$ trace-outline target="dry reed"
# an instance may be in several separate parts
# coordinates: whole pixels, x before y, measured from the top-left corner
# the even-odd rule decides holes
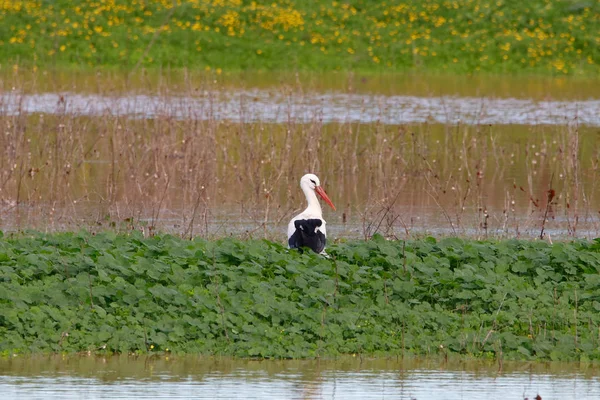
[[[324,123],[318,114],[308,123],[296,121],[289,112],[291,103],[282,107],[288,114],[285,124],[248,121],[242,110],[238,123],[213,118],[210,107],[218,107],[211,100],[209,110],[186,109],[183,116],[176,96],[216,96],[221,88],[216,81],[192,81],[176,86],[169,82],[153,82],[151,90],[165,97],[165,106],[155,109],[153,118],[139,118],[107,111],[101,116],[80,116],[67,111],[68,97],[58,101],[53,114],[0,113],[0,218],[4,229],[36,228],[41,229],[140,229],[150,235],[158,229],[186,235],[221,236],[233,234],[249,237],[282,237],[286,220],[305,206],[297,182],[305,172],[317,172],[338,206],[339,213],[326,212],[331,229],[335,236],[369,237],[376,233],[398,238],[424,234],[484,237],[559,236],[597,236],[599,229],[596,178],[600,148],[575,120],[563,126],[501,126],[423,123],[397,126],[374,123]],[[298,82],[279,86],[279,92],[289,99],[303,96],[304,87]],[[31,88],[16,78],[9,86],[4,80],[1,89],[5,92],[22,83],[21,93]],[[99,76],[95,89],[102,90],[104,77]],[[107,86],[107,92],[128,90]]]

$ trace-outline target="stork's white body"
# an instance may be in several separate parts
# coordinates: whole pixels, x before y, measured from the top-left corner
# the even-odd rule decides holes
[[[305,195],[308,204],[306,209],[301,213],[292,218],[288,225],[288,247],[293,248],[308,247],[321,254],[324,250],[326,239],[326,223],[322,215],[322,210],[317,196],[317,192],[335,211],[335,208],[325,192],[320,185],[319,179],[313,174],[305,174],[301,180],[300,185]]]

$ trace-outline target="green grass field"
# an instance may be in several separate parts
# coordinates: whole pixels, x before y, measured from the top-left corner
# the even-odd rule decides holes
[[[3,66],[43,68],[87,68],[104,67],[129,69],[137,66],[209,69],[218,72],[244,70],[301,70],[318,71],[351,70],[366,72],[418,70],[464,73],[471,72],[597,75],[600,71],[600,3],[596,1],[574,0],[536,0],[532,1],[480,0],[369,1],[365,0],[322,1],[163,0],[128,1],[122,0],[86,0],[82,2],[34,0],[30,1],[4,1],[0,6],[0,59]]]
[[[0,238],[0,354],[55,352],[148,353],[165,352],[285,358],[333,356],[341,354],[459,356],[493,359],[560,360],[600,360],[600,277],[600,242],[554,243],[515,240],[488,242],[450,238],[438,241],[431,238],[408,241],[388,241],[377,235],[373,240],[329,245],[330,260],[313,253],[301,254],[269,241],[208,240],[186,240],[168,235],[144,238],[139,234],[32,233]]]

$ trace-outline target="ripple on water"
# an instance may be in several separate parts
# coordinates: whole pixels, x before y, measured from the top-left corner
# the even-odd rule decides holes
[[[163,115],[179,118],[190,118],[202,120],[220,120],[253,122],[257,121],[279,123],[292,119],[298,122],[307,122],[318,120],[325,122],[349,122],[395,124],[417,123],[421,122],[479,124],[562,125],[575,122],[591,126],[600,126],[600,100],[556,101],[537,101],[529,99],[443,96],[439,97],[424,97],[400,95],[391,96],[363,94],[327,93],[284,94],[276,91],[254,89],[246,90],[205,92],[197,96],[159,96],[132,94],[113,96],[65,92],[57,93],[21,94],[17,92],[0,94],[0,111],[11,116],[20,112],[41,113],[67,113],[81,115],[129,115],[141,118],[152,118]]]
[[[40,399],[57,398],[64,399],[87,398],[214,398],[325,399],[354,399],[377,398],[444,400],[473,399],[514,399],[533,398],[539,393],[544,400],[559,399],[595,400],[600,390],[600,380],[595,376],[585,376],[579,372],[557,374],[525,370],[498,374],[489,370],[482,371],[431,369],[361,369],[360,365],[353,370],[329,368],[311,371],[305,369],[285,368],[275,373],[269,372],[267,363],[252,369],[237,368],[227,371],[214,371],[201,375],[190,372],[179,374],[162,372],[143,377],[119,376],[115,379],[107,379],[112,371],[98,371],[95,378],[78,376],[76,371],[58,373],[54,372],[30,376],[24,375],[0,375],[0,390],[4,395],[4,399]]]

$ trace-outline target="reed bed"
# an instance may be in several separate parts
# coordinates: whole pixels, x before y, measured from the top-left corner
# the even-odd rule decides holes
[[[403,125],[387,125],[379,123],[324,123],[318,114],[307,123],[290,117],[282,124],[246,120],[242,111],[238,122],[214,119],[204,110],[187,109],[183,116],[176,104],[180,96],[216,96],[223,87],[217,80],[188,81],[175,89],[166,82],[153,83],[153,89],[167,100],[166,105],[154,110],[151,118],[114,113],[109,107],[102,116],[84,116],[70,113],[65,106],[69,98],[58,100],[54,114],[0,112],[0,220],[4,230],[32,228],[51,230],[92,229],[142,230],[150,236],[158,230],[174,232],[186,236],[228,236],[282,238],[286,220],[304,207],[304,198],[298,186],[299,177],[308,171],[318,173],[338,207],[338,212],[325,211],[334,237],[355,236],[367,238],[378,232],[394,239],[421,235],[486,237],[586,237],[598,235],[600,228],[597,177],[600,151],[592,129],[578,125],[576,118],[561,126],[502,126],[424,123]],[[305,92],[301,82],[281,84],[277,90],[288,99],[303,97]],[[11,90],[17,98],[32,88],[17,80],[1,82],[2,91]],[[105,82],[111,93],[120,90]],[[291,104],[283,105],[282,112],[288,112]],[[102,91],[102,80],[94,90]]]

